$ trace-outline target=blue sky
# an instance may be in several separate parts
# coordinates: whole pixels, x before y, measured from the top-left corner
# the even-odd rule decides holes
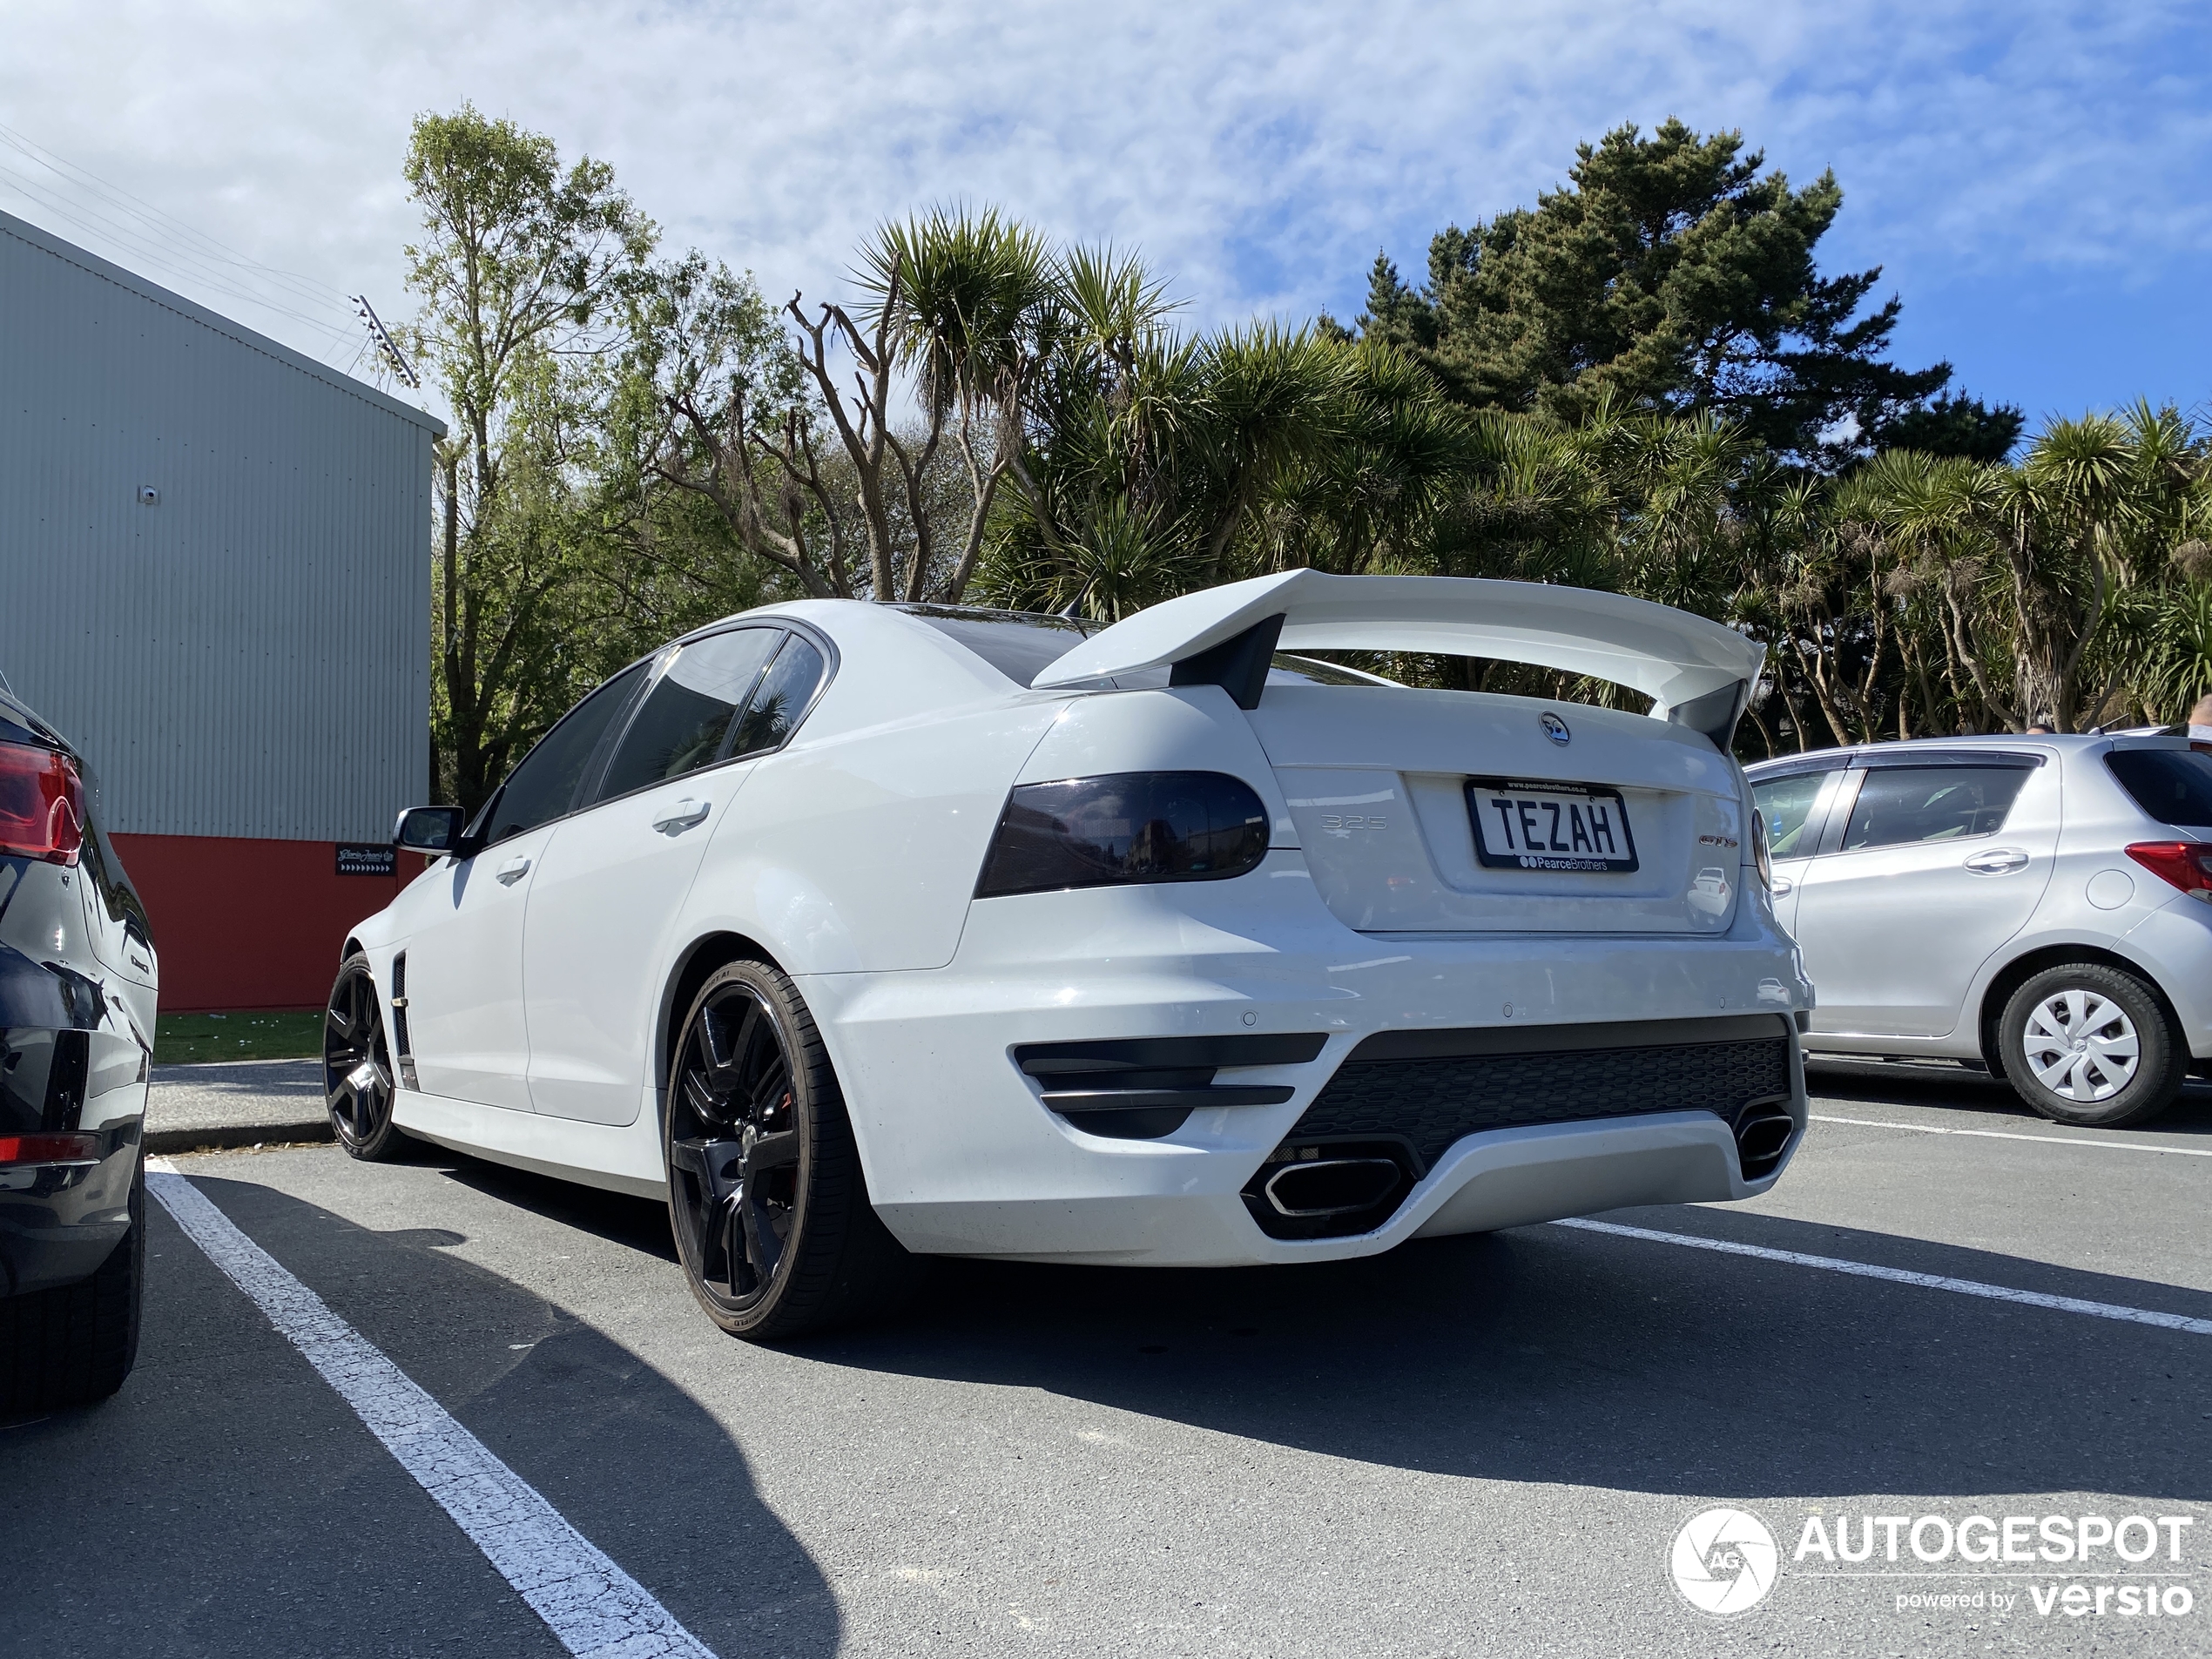
[[[2200,407],[2212,393],[2212,9],[2202,4],[1768,3],[1606,3],[1210,5],[1133,0],[1116,9],[819,0],[807,6],[396,0],[373,8],[239,1],[193,10],[140,0],[94,9],[0,0],[0,125],[297,281],[282,287],[121,212],[91,184],[0,146],[0,204],[331,361],[357,351],[347,294],[365,290],[388,315],[406,313],[400,251],[413,225],[396,172],[412,115],[470,98],[605,158],[669,236],[752,270],[771,295],[836,291],[853,243],[877,219],[939,200],[996,201],[1059,236],[1141,246],[1188,303],[1191,321],[1356,312],[1378,247],[1418,273],[1431,232],[1528,201],[1564,176],[1578,138],[1675,113],[1701,129],[1737,127],[1795,180],[1835,167],[1847,201],[1822,257],[1831,272],[1878,264],[1905,303],[1897,356],[1910,366],[1948,357],[1966,389],[2044,415],[2149,396]]]

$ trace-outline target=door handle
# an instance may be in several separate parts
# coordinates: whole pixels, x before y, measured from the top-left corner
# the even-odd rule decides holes
[[[2013,849],[2003,849],[1979,853],[1964,861],[1964,867],[1970,872],[1979,874],[2000,874],[2012,873],[2026,867],[2031,860],[2027,852]]]
[[[1784,896],[1793,891],[1793,883],[1790,879],[1778,877],[1774,879],[1770,885],[1770,891],[1774,896]]]
[[[532,861],[526,856],[516,856],[502,865],[496,873],[496,879],[504,885],[512,885],[529,872]]]
[[[710,813],[711,802],[686,797],[678,799],[651,821],[655,831],[673,834],[700,823]]]

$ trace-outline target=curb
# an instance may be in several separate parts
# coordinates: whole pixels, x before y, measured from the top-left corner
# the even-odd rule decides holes
[[[227,1125],[199,1129],[168,1129],[145,1131],[142,1136],[146,1154],[153,1156],[233,1150],[260,1145],[284,1145],[333,1143],[334,1136],[327,1115],[310,1121],[263,1124]]]

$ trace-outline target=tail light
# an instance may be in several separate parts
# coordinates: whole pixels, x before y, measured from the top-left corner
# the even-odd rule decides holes
[[[0,1136],[0,1168],[48,1164],[77,1164],[98,1162],[101,1135],[94,1130],[10,1136]]]
[[[67,756],[51,750],[0,742],[0,856],[22,856],[74,867],[82,842],[84,815],[82,782],[75,763]]]
[[[2212,902],[2212,843],[2175,841],[2130,844],[2125,850],[2130,858],[2181,891],[2202,900]]]
[[[1263,861],[1270,840],[1267,812],[1257,792],[1238,779],[1212,772],[1119,773],[1015,787],[1001,819],[975,890],[976,898],[1080,887],[1224,879],[1245,873]]]
[[[1773,865],[1766,822],[1761,811],[1755,809],[1750,820],[1750,830],[1756,868],[1763,885],[1770,891],[1773,886]]]

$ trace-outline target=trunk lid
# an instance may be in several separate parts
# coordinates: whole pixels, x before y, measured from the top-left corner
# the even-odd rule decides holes
[[[1249,718],[1283,791],[1319,894],[1345,925],[1366,933],[1497,932],[1716,934],[1730,927],[1743,879],[1748,820],[1734,764],[1698,732],[1659,719],[1574,704],[1468,692],[1271,684]],[[1636,867],[1604,856],[1615,815],[1624,815]],[[1518,837],[1534,829],[1541,851],[1529,859]],[[1490,813],[1480,840],[1473,819],[1476,811]]]

